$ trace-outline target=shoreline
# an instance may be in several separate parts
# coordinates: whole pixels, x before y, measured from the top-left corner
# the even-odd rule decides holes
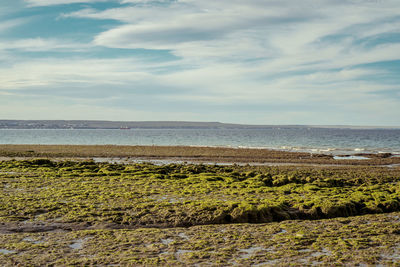
[[[27,145],[0,145],[0,158],[5,159],[22,158],[62,158],[66,159],[71,158],[94,159],[94,158],[113,159],[118,159],[129,162],[140,161],[167,161],[167,163],[185,162],[196,163],[205,163],[210,164],[214,163],[223,164],[249,164],[254,165],[285,164],[327,165],[331,166],[338,165],[386,166],[398,166],[400,163],[400,158],[395,155],[388,153],[373,154],[369,153],[347,154],[342,158],[327,154],[319,154],[303,152],[293,152],[259,148],[245,148],[189,146],[131,146],[109,145]]]
[[[363,154],[371,154],[375,155],[384,154],[390,154],[396,157],[400,157],[400,149],[376,148],[347,147],[316,147],[294,146],[287,145],[279,146],[257,146],[235,145],[206,145],[174,144],[169,145],[157,144],[107,144],[90,144],[68,143],[46,143],[42,144],[32,143],[0,143],[0,146],[101,146],[105,147],[108,146],[131,147],[177,147],[200,148],[223,149],[239,149],[266,150],[282,152],[297,153],[305,153],[318,155],[319,154],[331,156],[351,156]]]

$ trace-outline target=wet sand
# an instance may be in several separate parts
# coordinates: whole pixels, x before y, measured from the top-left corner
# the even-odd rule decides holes
[[[53,158],[113,158],[132,162],[136,160],[143,161],[149,160],[175,162],[211,163],[250,164],[314,164],[337,165],[363,165],[367,166],[390,165],[400,164],[400,157],[394,157],[390,154],[359,154],[355,155],[362,159],[357,159],[346,158],[346,154],[342,159],[326,154],[315,154],[300,152],[292,152],[263,149],[241,148],[211,147],[171,146],[128,146],[106,145],[0,145],[0,155],[3,159],[18,158],[16,159],[44,157]]]

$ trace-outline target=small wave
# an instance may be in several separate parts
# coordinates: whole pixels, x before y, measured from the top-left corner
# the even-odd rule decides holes
[[[275,148],[260,146],[237,146],[237,148],[244,149],[273,149]]]
[[[297,151],[308,150],[311,148],[306,147],[290,146],[282,146],[277,149],[279,149],[287,151]]]
[[[386,153],[392,153],[396,157],[400,157],[400,152],[385,148],[364,148],[356,147],[358,148],[346,147],[318,147],[296,146],[291,146],[287,145],[281,146],[263,146],[241,145],[189,145],[189,147],[221,148],[244,149],[255,149],[264,150],[262,149],[271,150],[282,151],[295,152],[316,153],[339,156],[340,155],[350,155],[360,153],[369,153],[373,154]]]
[[[358,151],[357,152],[361,151],[365,151],[365,149],[363,148],[354,148],[354,151]]]
[[[206,148],[229,148],[233,146],[227,145],[170,145],[173,146],[186,146],[191,147]]]
[[[390,150],[387,150],[383,151],[378,151],[377,154],[384,154],[391,153],[393,155],[397,155],[395,154],[397,153]]]
[[[328,148],[324,149],[320,149],[321,152],[329,152],[337,150],[336,148]]]

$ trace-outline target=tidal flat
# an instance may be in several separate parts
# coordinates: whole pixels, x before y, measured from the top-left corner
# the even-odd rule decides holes
[[[4,266],[25,265],[53,265],[57,266],[74,265],[179,265],[220,266],[233,265],[248,266],[291,265],[374,264],[395,265],[400,263],[400,167],[364,166],[254,166],[195,164],[175,164],[155,165],[150,163],[118,164],[87,161],[41,159],[9,160],[0,162],[0,264]]]

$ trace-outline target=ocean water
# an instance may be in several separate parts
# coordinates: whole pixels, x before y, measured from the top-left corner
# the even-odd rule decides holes
[[[389,152],[400,155],[400,129],[355,129],[309,128],[267,128],[265,129],[132,129],[126,130],[114,129],[110,130],[102,129],[0,129],[0,144],[76,144],[99,145],[105,144],[122,145],[178,145],[201,146],[241,147],[264,148],[293,151],[301,151],[331,154],[345,154]]]

